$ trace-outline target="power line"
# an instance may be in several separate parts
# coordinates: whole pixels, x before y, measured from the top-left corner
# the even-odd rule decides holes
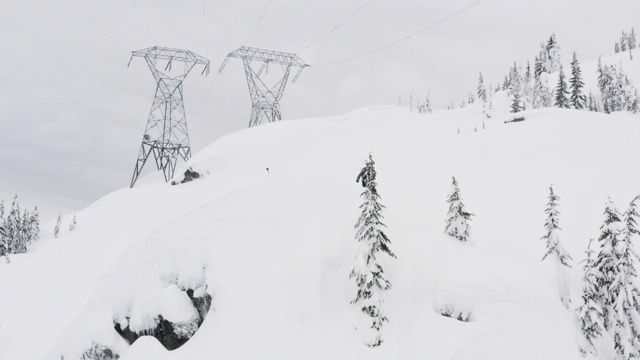
[[[486,0],[478,0],[470,4],[451,14],[444,17],[439,20],[408,35],[374,49],[356,56],[351,57],[337,61],[328,63],[313,65],[315,67],[320,67],[334,65],[347,62],[364,57],[388,48],[413,37],[442,23],[456,16],[461,14],[485,1]]]
[[[74,3],[70,0],[67,1],[85,18],[85,19],[100,33],[111,41],[118,46],[127,51],[129,51],[126,47],[122,45],[110,36],[99,27]]]
[[[135,1],[136,0],[131,0],[135,8],[138,15],[155,41],[156,45],[159,45],[159,42],[155,35],[146,21],[139,9]]]
[[[125,67],[122,72],[120,79],[117,83],[116,87],[111,96],[110,102],[105,108],[103,115],[98,124],[98,126],[93,136],[88,148],[84,153],[85,155],[76,174],[75,179],[80,179],[80,178],[91,153],[93,148],[97,141],[96,140],[102,129],[106,119],[114,104],[115,99],[119,93],[124,79],[128,69],[128,67]],[[69,197],[72,189],[69,189],[67,192],[66,197]]]
[[[207,57],[209,56],[209,52],[208,35],[207,26],[206,15],[205,4],[205,0],[202,0],[202,8],[203,22],[205,41],[205,48]]]
[[[260,24],[263,18],[266,14],[273,1],[274,0],[268,0],[259,17],[256,23],[248,36],[243,43],[243,44],[247,44]]]
[[[321,41],[348,21],[355,16],[368,5],[374,0],[366,0],[363,4],[350,14],[343,20],[336,25],[328,31],[312,42],[308,45],[296,51],[298,53],[303,51],[311,47]]]

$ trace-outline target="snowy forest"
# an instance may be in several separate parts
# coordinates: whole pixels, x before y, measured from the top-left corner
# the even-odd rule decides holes
[[[541,43],[539,53],[534,57],[533,68],[528,60],[525,65],[514,62],[501,83],[486,85],[482,72],[479,74],[477,90],[469,93],[468,98],[459,103],[461,109],[480,100],[484,115],[490,118],[493,113],[493,93],[504,90],[510,98],[510,111],[515,113],[528,109],[555,107],[609,113],[619,111],[629,111],[636,114],[640,109],[640,99],[636,88],[626,74],[621,64],[602,64],[599,59],[597,69],[597,83],[598,93],[585,93],[581,67],[575,50],[569,68],[565,74],[560,55],[560,48],[556,35],[552,34],[547,41]],[[615,53],[626,52],[632,61],[633,53],[637,48],[637,39],[633,27],[628,33],[622,32],[620,41],[615,43]],[[413,95],[409,95],[407,105],[412,112],[415,107],[419,113],[432,113],[429,90],[424,99],[414,100]],[[552,84],[549,76],[553,73],[557,73],[557,82]],[[456,109],[453,99],[447,109]],[[401,97],[397,104],[405,105]]]

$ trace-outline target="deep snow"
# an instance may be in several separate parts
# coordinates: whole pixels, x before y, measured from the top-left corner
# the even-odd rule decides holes
[[[574,313],[566,310],[560,300],[553,267],[539,261],[544,253],[544,210],[551,182],[560,199],[560,240],[574,259],[571,275],[573,307],[577,307],[581,288],[579,264],[590,238],[597,236],[607,194],[622,208],[640,191],[640,169],[632,164],[640,150],[640,123],[637,115],[622,113],[607,115],[571,110],[547,109],[525,112],[525,122],[504,124],[507,113],[483,120],[479,106],[422,115],[400,107],[384,106],[357,110],[342,116],[269,124],[229,134],[194,156],[187,165],[206,177],[174,187],[163,183],[157,173],[143,179],[135,188],[115,191],[78,213],[78,229],[53,239],[52,224],[43,224],[43,239],[25,255],[12,255],[10,264],[1,263],[0,359],[58,359],[61,353],[72,359],[94,341],[117,348],[123,359],[278,358],[337,359],[370,358],[580,359]],[[355,289],[348,277],[356,251],[354,238],[361,187],[354,180],[370,151],[374,155],[387,232],[398,260],[382,260],[392,286],[383,308],[390,321],[384,327],[382,347],[365,348],[354,329],[354,312],[349,303]],[[212,310],[191,341],[170,353],[152,338],[141,338],[130,348],[112,329],[112,319],[141,306],[140,321],[184,300],[168,285],[206,283],[213,298]],[[451,176],[457,176],[466,208],[476,215],[471,222],[472,244],[461,244],[443,234]],[[471,314],[469,323],[441,316],[441,309],[448,305]],[[496,108],[505,108],[508,100],[496,94]],[[188,310],[180,308],[170,315],[186,319]]]

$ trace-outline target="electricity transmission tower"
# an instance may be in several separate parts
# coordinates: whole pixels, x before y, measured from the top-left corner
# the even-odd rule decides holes
[[[191,155],[183,98],[183,81],[196,64],[205,65],[202,74],[209,71],[209,60],[202,57],[190,51],[157,46],[132,52],[128,67],[134,56],[143,57],[146,61],[157,83],[157,87],[131,182],[130,188],[134,186],[148,158],[152,155],[158,169],[163,171],[164,177],[167,182],[173,177],[178,156],[187,161]],[[178,69],[175,74],[171,71],[175,62],[182,64],[184,69]],[[164,71],[159,70],[158,61],[164,66]]]
[[[249,124],[249,128],[260,124],[265,117],[269,123],[281,120],[280,106],[279,103],[283,95],[292,68],[297,67],[298,71],[291,82],[294,83],[304,68],[309,66],[300,59],[296,54],[280,52],[248,47],[240,47],[240,48],[228,54],[218,72],[221,73],[230,57],[242,59],[244,66],[252,104],[252,110]],[[282,76],[274,85],[270,86],[266,84],[266,80],[261,78],[263,71],[268,69],[270,63],[274,63],[280,65],[282,69]],[[254,63],[259,64],[259,69],[253,67]]]

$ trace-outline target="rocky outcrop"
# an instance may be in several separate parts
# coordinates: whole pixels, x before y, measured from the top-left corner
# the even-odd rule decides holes
[[[140,336],[153,336],[168,350],[174,350],[185,344],[197,331],[206,317],[210,309],[212,300],[212,296],[205,292],[199,296],[194,296],[194,290],[187,288],[186,293],[198,315],[193,320],[185,322],[170,322],[161,315],[156,318],[156,327],[142,332],[135,332],[130,329],[128,323],[129,318],[127,316],[127,325],[123,327],[118,321],[114,320],[114,328],[118,334],[130,344],[133,344]]]
[[[172,185],[184,184],[185,183],[201,178],[202,176],[201,174],[195,171],[191,168],[188,168],[185,172],[181,181],[172,181]]]

